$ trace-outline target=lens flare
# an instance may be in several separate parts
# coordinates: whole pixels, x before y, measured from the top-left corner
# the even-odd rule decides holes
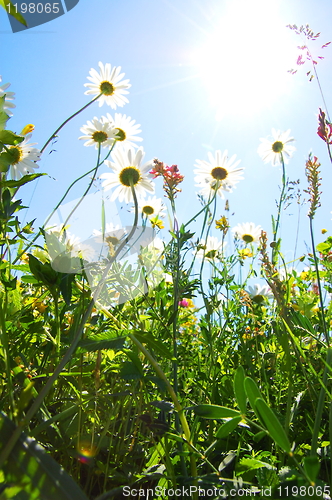
[[[96,455],[97,451],[97,447],[88,440],[82,440],[77,443],[77,447],[78,459],[81,463],[89,463]]]

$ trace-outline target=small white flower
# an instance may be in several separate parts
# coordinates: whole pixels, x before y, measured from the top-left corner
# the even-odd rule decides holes
[[[114,225],[111,221],[110,223],[106,223],[105,228],[105,232],[103,235],[102,232],[95,229],[93,230],[93,234],[94,240],[98,243],[105,243],[112,244],[114,248],[120,243],[124,236],[127,236],[127,233],[125,229],[120,227],[119,225]]]
[[[204,259],[213,260],[221,257],[222,252],[226,245],[226,242],[219,241],[217,237],[208,236],[206,240],[202,239],[199,243],[199,249],[196,256],[200,259],[206,258]]]
[[[149,243],[148,248],[153,251],[161,254],[164,252],[165,246],[165,245],[162,239],[158,237],[156,237],[151,241],[153,242]]]
[[[12,114],[11,109],[17,107],[11,102],[15,97],[14,98],[15,94],[14,92],[9,92],[6,90],[10,85],[10,83],[5,83],[7,84],[0,85],[0,98],[4,96],[5,94],[5,99],[3,108],[8,115],[8,116],[12,116]],[[2,78],[0,75],[0,83],[2,82]]]
[[[127,89],[131,87],[128,80],[122,80],[124,73],[121,74],[121,67],[112,67],[108,62],[104,67],[103,63],[99,62],[100,73],[99,73],[93,68],[90,70],[88,79],[90,82],[83,85],[89,89],[84,94],[93,95],[98,95],[102,92],[102,96],[98,99],[100,107],[105,103],[114,109],[118,106],[121,107],[128,102],[127,98],[123,96],[128,93]]]
[[[261,226],[256,226],[254,223],[250,222],[251,223],[247,223],[239,224],[232,229],[234,236],[238,239],[242,240],[245,244],[254,243],[258,243],[261,234],[261,230],[262,230]]]
[[[115,113],[114,119],[108,112],[105,118],[105,115],[100,119],[105,123],[109,123],[113,129],[114,137],[117,142],[123,146],[130,147],[138,147],[135,142],[140,142],[144,139],[136,136],[141,132],[139,123],[135,125],[136,121],[125,115],[119,113]]]
[[[45,229],[46,244],[49,252],[50,257],[56,269],[61,272],[73,272],[78,271],[81,267],[80,263],[78,259],[82,259],[89,262],[93,262],[96,257],[96,252],[90,245],[81,242],[80,238],[68,232],[64,226],[60,224]]]
[[[155,218],[156,216],[161,217],[165,217],[165,211],[166,209],[160,198],[156,198],[156,196],[150,197],[146,199],[138,199],[138,205],[139,211],[143,217],[151,218]],[[134,206],[131,210],[134,211]]]
[[[240,161],[240,160],[235,161],[236,155],[234,155],[228,160],[227,151],[222,152],[218,149],[214,156],[210,151],[208,155],[210,162],[202,160],[196,160],[196,167],[199,167],[193,171],[196,175],[195,180],[198,184],[195,186],[202,188],[200,193],[207,198],[212,197],[217,189],[219,197],[224,198],[223,191],[231,192],[233,187],[243,178],[242,176],[243,168],[236,168]]]
[[[110,122],[104,122],[103,120],[99,120],[95,116],[92,121],[87,121],[87,124],[80,128],[84,135],[78,138],[81,140],[86,140],[83,146],[95,146],[97,150],[100,144],[103,148],[107,147],[111,148],[114,143],[116,132],[112,126]]]
[[[285,132],[281,132],[278,130],[272,129],[273,141],[264,138],[260,139],[261,143],[258,148],[258,153],[261,157],[265,163],[271,162],[273,166],[281,165],[281,157],[286,165],[296,149],[294,146],[290,145],[291,142],[294,142],[294,138],[290,137],[290,130]]]
[[[133,200],[131,185],[132,184],[138,197],[144,197],[146,191],[154,192],[154,185],[151,180],[152,176],[149,172],[154,165],[152,160],[141,165],[145,154],[142,147],[136,151],[132,148],[125,150],[119,148],[112,153],[113,162],[107,161],[104,162],[114,172],[101,174],[101,178],[105,180],[102,185],[105,191],[115,188],[111,198],[111,202],[118,198],[120,202],[124,201],[128,203]]]
[[[260,304],[266,299],[268,299],[273,298],[273,294],[270,288],[266,285],[255,284],[254,286],[249,286],[247,291],[253,302]]]
[[[10,153],[13,157],[13,161],[10,167],[10,172],[12,180],[19,180],[22,176],[33,173],[35,169],[40,167],[35,163],[40,160],[40,151],[33,147],[36,143],[29,143],[32,134],[28,134],[22,142],[16,146],[12,146],[8,147]]]
[[[294,266],[292,266],[285,268],[286,267],[281,267],[278,272],[280,281],[284,281],[288,279],[293,276],[293,272],[295,271],[297,276],[298,274],[298,272]]]

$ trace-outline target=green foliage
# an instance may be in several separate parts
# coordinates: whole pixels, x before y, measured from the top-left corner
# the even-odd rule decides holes
[[[55,461],[48,454],[44,449],[33,440],[21,433],[19,440],[16,444],[3,468],[6,480],[6,485],[3,485],[3,489],[1,498],[5,499],[10,498],[16,499],[25,498],[29,498],[29,500],[38,500],[45,498],[52,500],[87,500],[86,495]],[[15,427],[5,414],[1,413],[0,418],[0,453],[4,449],[4,445],[7,441],[9,436],[13,433]],[[18,493],[12,495],[14,489]]]
[[[205,246],[193,237],[198,234],[207,239],[216,213],[218,197],[212,197],[192,219],[177,228],[174,191],[170,200],[174,218],[171,225],[171,239],[160,258],[164,280],[149,285],[149,277],[129,263],[117,262],[116,245],[110,242],[104,269],[114,260],[116,272],[106,278],[79,254],[73,257],[78,266],[72,264],[73,243],[60,242],[56,232],[48,240],[44,228],[34,232],[33,222],[21,223],[22,199],[16,199],[18,189],[44,174],[26,175],[17,180],[7,179],[12,158],[10,148],[19,145],[24,138],[4,129],[9,116],[3,110],[4,97],[0,99],[0,270],[0,409],[4,412],[0,424],[0,459],[3,471],[0,498],[56,498],[122,499],[124,486],[146,489],[158,485],[166,488],[195,485],[208,489],[213,486],[230,494],[230,490],[240,484],[255,488],[272,487],[275,497],[279,487],[331,484],[331,351],[328,334],[332,320],[332,306],[328,295],[332,293],[332,236],[316,246],[318,262],[313,254],[300,257],[311,267],[303,272],[288,271],[281,252],[283,240],[279,236],[281,209],[286,199],[287,183],[284,178],[277,217],[273,219],[273,240],[269,246],[262,236],[260,248],[236,240],[229,257],[215,250],[198,262],[197,251]],[[273,290],[273,296],[248,294],[248,281],[263,274]],[[143,282],[142,294],[130,299],[123,283],[131,284]],[[165,179],[178,185],[182,177],[174,167],[164,169]],[[225,238],[229,225],[226,216],[221,216],[219,226]],[[107,234],[104,201],[101,210],[102,234]],[[96,272],[97,286],[90,288],[87,273]],[[58,257],[69,264],[65,269],[53,258],[59,248]],[[103,284],[102,293],[98,295],[98,279]],[[203,228],[196,230],[201,215]]]
[[[0,131],[3,131],[5,128],[6,124],[10,117],[8,115],[4,110],[5,99],[5,95],[4,95],[0,97]],[[1,144],[0,146],[0,152],[2,149]],[[0,0],[0,1],[4,1],[2,0]]]

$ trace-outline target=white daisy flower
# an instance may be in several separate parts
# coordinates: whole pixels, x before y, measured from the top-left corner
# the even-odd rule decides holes
[[[24,141],[17,145],[8,147],[10,153],[13,157],[13,161],[10,167],[10,172],[12,180],[19,180],[22,176],[33,173],[35,169],[40,167],[35,163],[40,160],[40,151],[36,148],[32,147],[37,143],[29,143],[32,134],[27,134]]]
[[[67,257],[70,259],[79,258],[89,262],[93,262],[96,256],[96,252],[92,246],[81,242],[80,238],[67,231],[63,225],[59,224],[45,229],[46,242],[50,256],[53,262],[60,258]],[[72,272],[77,265],[78,264],[71,263]]]
[[[284,281],[288,279],[293,276],[293,272],[295,271],[297,276],[299,274],[297,270],[294,266],[290,266],[286,268],[285,267],[281,267],[278,271],[279,279],[282,281]]]
[[[258,148],[258,153],[261,157],[265,163],[271,162],[273,166],[281,165],[281,156],[285,164],[287,164],[289,159],[291,158],[296,148],[289,143],[294,142],[294,138],[290,137],[290,130],[285,132],[281,132],[278,130],[272,129],[273,141],[264,138],[260,139],[261,143]]]
[[[255,284],[254,286],[249,286],[247,291],[253,302],[260,304],[266,299],[268,299],[273,298],[273,294],[270,288],[266,285]]]
[[[112,67],[108,62],[104,67],[103,63],[99,62],[100,73],[99,73],[93,68],[90,70],[88,79],[91,83],[84,84],[84,86],[90,88],[84,93],[90,95],[96,95],[103,94],[99,99],[99,106],[101,106],[105,103],[114,109],[118,106],[121,107],[126,103],[128,103],[128,99],[123,95],[128,93],[126,89],[130,88],[129,80],[125,80],[121,81],[124,76],[124,73],[121,74],[121,67]]]
[[[151,250],[156,252],[157,253],[163,253],[165,248],[165,245],[162,239],[158,237],[155,237],[152,242],[149,243],[148,248]]]
[[[164,283],[173,284],[173,280],[172,275],[168,273],[164,273],[163,276],[163,280],[166,282]]]
[[[103,173],[100,178],[105,179],[102,186],[106,191],[112,188],[116,188],[113,193],[110,201],[114,201],[117,197],[120,202],[124,201],[127,203],[133,201],[132,191],[130,186],[132,182],[138,197],[144,197],[146,191],[154,192],[154,185],[150,179],[153,177],[149,172],[154,164],[152,159],[141,166],[141,164],[145,154],[142,147],[136,151],[132,148],[125,150],[120,148],[112,153],[113,162],[105,160],[105,164],[115,172],[113,173]]]
[[[98,149],[99,145],[103,147],[112,147],[115,140],[116,132],[110,123],[111,122],[106,122],[105,123],[103,119],[99,120],[95,116],[92,121],[87,121],[87,124],[80,128],[84,135],[78,138],[81,140],[86,140],[83,146],[91,146],[95,145],[96,149]]]
[[[5,99],[3,108],[8,115],[8,116],[12,116],[12,114],[11,109],[17,107],[11,102],[15,97],[14,98],[15,94],[14,92],[9,92],[6,90],[10,85],[10,83],[5,83],[7,84],[0,85],[0,98],[4,96],[5,94]],[[2,78],[0,75],[0,83],[2,82]]]
[[[153,218],[157,216],[161,217],[165,217],[165,211],[166,209],[160,198],[156,198],[156,196],[151,197],[151,196],[146,199],[139,199],[138,204],[139,212],[144,216],[148,218]],[[131,210],[134,211],[134,206]]]
[[[250,222],[251,223],[246,222],[248,223],[239,224],[232,229],[232,231],[234,234],[235,238],[242,240],[245,244],[254,243],[258,243],[261,234],[261,230],[262,230],[261,226],[256,226],[254,223]]]
[[[119,224],[115,225],[111,222],[105,224],[105,234],[115,231],[119,230],[120,228]],[[102,232],[98,230],[94,229],[93,232],[93,236],[98,236],[102,235]]]
[[[216,237],[208,236],[206,240],[202,239],[199,243],[199,249],[196,256],[200,259],[206,258],[205,259],[213,260],[220,257],[222,252],[226,245],[226,242],[222,242]]]
[[[95,229],[93,231],[93,236],[96,242],[101,243],[105,241],[108,243],[112,243],[114,247],[120,243],[124,236],[128,235],[127,234],[126,230],[118,225],[114,225],[111,221],[110,223],[106,223],[105,228],[105,232],[103,236],[102,232]]]
[[[227,151],[222,152],[218,149],[214,156],[210,151],[208,155],[210,162],[202,160],[196,160],[196,166],[199,167],[193,171],[198,175],[195,178],[195,182],[198,182],[197,186],[202,188],[200,192],[202,195],[208,198],[214,194],[216,189],[219,196],[223,199],[223,191],[231,192],[236,183],[243,178],[242,176],[243,168],[236,168],[240,161],[239,159],[234,163],[236,156],[235,154],[228,160]]]
[[[144,140],[140,137],[135,136],[141,132],[140,128],[140,124],[134,124],[137,122],[130,117],[119,113],[115,113],[114,119],[108,112],[105,118],[105,115],[101,120],[105,123],[110,123],[114,130],[115,136],[115,140],[123,145],[130,147],[138,147],[135,141],[138,142]]]

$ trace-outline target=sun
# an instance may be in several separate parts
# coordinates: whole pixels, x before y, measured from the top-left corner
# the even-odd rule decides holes
[[[215,27],[205,43],[194,55],[202,79],[211,104],[216,110],[216,120],[230,114],[252,115],[267,108],[281,96],[290,92],[293,85],[292,77],[287,71],[293,64],[297,56],[296,47],[288,30],[278,15],[278,2],[273,0],[240,0],[228,3],[228,8]]]

